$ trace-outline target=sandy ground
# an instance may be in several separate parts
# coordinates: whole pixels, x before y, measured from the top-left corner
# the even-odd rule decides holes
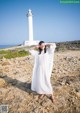
[[[17,58],[8,59],[2,58],[4,59],[0,60],[0,105],[4,105],[4,104],[8,105],[9,113],[80,113],[80,51],[66,51],[64,52],[55,52],[53,69],[51,79],[51,83],[52,85],[55,98],[55,102],[53,104],[52,101],[50,99],[50,95],[45,95],[45,96],[42,100],[38,99],[38,94],[35,92],[31,91],[31,82],[33,65],[34,61],[32,56]]]

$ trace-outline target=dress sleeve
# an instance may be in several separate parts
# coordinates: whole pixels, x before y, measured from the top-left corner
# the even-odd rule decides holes
[[[34,50],[29,50],[30,54],[34,56],[38,54],[38,51]]]
[[[48,49],[48,53],[50,54],[53,54],[54,50],[55,52],[56,44],[54,43],[51,45],[50,46]]]

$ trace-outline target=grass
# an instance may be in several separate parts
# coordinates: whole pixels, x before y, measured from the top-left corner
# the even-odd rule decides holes
[[[15,49],[16,50],[1,50],[0,53],[0,59],[4,58],[3,57],[8,59],[13,58],[19,57],[28,56],[29,54],[29,52],[28,51]]]

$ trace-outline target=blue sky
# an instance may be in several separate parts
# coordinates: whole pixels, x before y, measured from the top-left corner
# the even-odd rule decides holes
[[[0,45],[5,44],[20,44],[24,42],[26,40],[28,40],[28,23],[26,15],[28,11],[28,9],[31,9],[33,14],[33,23],[34,39],[37,40],[43,40],[46,42],[56,42],[65,41],[80,40],[80,4],[62,4],[61,5],[60,0],[0,0]]]

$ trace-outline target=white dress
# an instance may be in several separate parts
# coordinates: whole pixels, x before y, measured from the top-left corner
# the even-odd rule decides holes
[[[38,52],[39,51],[33,50],[29,50],[30,53],[35,57],[35,61],[33,71],[32,77],[31,90],[35,91],[40,94],[52,94],[53,92],[53,91],[50,80],[51,75],[52,71],[53,63],[54,53],[56,46],[56,45],[54,42],[49,48],[48,47],[46,52],[45,54],[43,50],[40,55]]]

